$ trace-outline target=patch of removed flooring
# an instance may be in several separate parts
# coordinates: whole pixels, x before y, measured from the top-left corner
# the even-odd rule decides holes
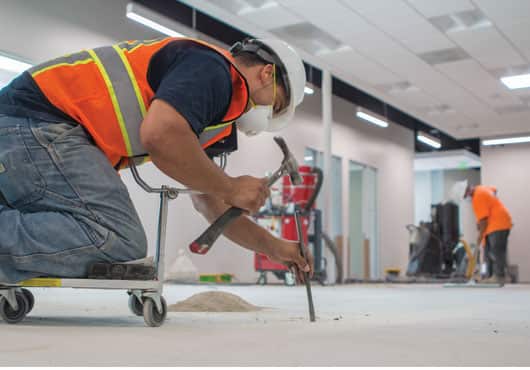
[[[234,294],[226,292],[216,291],[208,291],[193,295],[185,300],[169,306],[167,311],[176,312],[252,312],[261,310],[262,308],[251,304]]]

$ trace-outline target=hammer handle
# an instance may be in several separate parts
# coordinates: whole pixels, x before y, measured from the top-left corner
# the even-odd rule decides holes
[[[226,211],[217,219],[193,242],[189,246],[190,251],[197,254],[205,254],[209,251],[213,244],[223,232],[224,228],[228,226],[232,221],[243,213],[243,209],[236,207],[231,207]],[[285,171],[283,166],[268,178],[267,185],[269,187],[277,181],[280,177],[284,175]]]
[[[283,164],[280,168],[271,175],[269,177],[267,180],[267,187],[271,187],[275,182],[285,174],[285,170]]]
[[[198,254],[205,254],[209,251],[213,244],[218,238],[229,224],[243,213],[243,209],[236,207],[232,207],[228,209],[207,228],[195,241],[190,244],[189,248],[191,252]]]

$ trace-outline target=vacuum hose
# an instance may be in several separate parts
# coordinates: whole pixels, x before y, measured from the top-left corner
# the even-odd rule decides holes
[[[337,274],[336,279],[336,283],[341,283],[343,276],[342,263],[342,259],[339,255],[338,250],[335,244],[329,236],[324,232],[322,232],[322,238],[324,241],[324,243],[333,256],[335,261]],[[304,212],[305,213],[309,212],[313,206],[320,192],[323,182],[323,174],[322,170],[318,167],[313,167],[311,171],[312,173],[316,174],[316,181],[315,188],[305,207]]]
[[[322,232],[322,237],[324,241],[327,248],[329,249],[333,256],[335,260],[337,274],[336,277],[336,283],[338,284],[342,283],[343,275],[342,263],[342,259],[339,255],[338,250],[335,244],[331,239],[326,233]]]

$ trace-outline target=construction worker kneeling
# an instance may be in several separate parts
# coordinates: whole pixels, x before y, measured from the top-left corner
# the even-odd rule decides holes
[[[210,222],[232,205],[254,213],[263,205],[269,194],[265,179],[249,176],[229,177],[211,159],[212,155],[235,150],[233,143],[238,130],[248,135],[280,130],[287,125],[304,96],[305,72],[302,61],[295,51],[283,41],[250,39],[236,44],[228,51],[198,40],[182,38],[164,38],[150,41],[129,41],[67,55],[35,66],[20,75],[0,92],[0,283],[13,283],[39,276],[86,277],[88,266],[98,262],[123,262],[145,257],[147,248],[146,236],[126,188],[117,173],[132,158],[138,163],[149,160],[165,174],[188,187],[204,193],[193,197],[194,205]],[[296,265],[299,270],[312,272],[312,258],[302,259],[297,243],[276,238],[245,217],[240,217],[225,230],[226,236],[245,248],[265,254],[278,261]]]

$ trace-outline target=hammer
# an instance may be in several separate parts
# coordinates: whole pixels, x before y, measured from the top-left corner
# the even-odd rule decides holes
[[[232,207],[227,210],[216,220],[193,242],[189,246],[190,251],[197,254],[206,254],[227,226],[244,212],[243,209],[236,207]],[[284,158],[279,169],[268,178],[267,184],[268,188],[284,175],[289,175],[292,183],[295,185],[301,184],[302,180],[298,170],[298,165],[296,159],[289,150],[283,138],[278,136],[273,139],[279,146],[283,152]]]

